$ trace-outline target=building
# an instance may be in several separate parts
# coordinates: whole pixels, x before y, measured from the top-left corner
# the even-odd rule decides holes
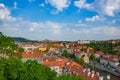
[[[63,73],[63,67],[64,69],[66,62],[69,60],[66,58],[64,58],[60,56],[53,56],[55,57],[51,56],[53,57],[46,57],[45,59],[45,56],[42,60],[42,64],[47,66],[51,68],[52,70],[56,71],[58,75],[62,75]]]
[[[94,49],[89,47],[88,49],[87,47],[87,53],[91,54],[94,53]]]
[[[39,47],[39,50],[42,51],[46,51],[47,49],[47,47]]]
[[[22,61],[25,62],[28,60],[36,60],[40,59],[41,61],[41,59],[43,55],[43,54],[37,51],[31,51],[29,52],[24,52],[22,55]],[[41,63],[41,62],[40,61],[40,63]]]
[[[77,43],[80,44],[86,44],[90,43],[90,40],[78,40]]]
[[[118,66],[120,63],[119,64],[120,56],[114,55],[102,55],[102,57],[100,59],[100,63],[106,66],[110,66],[114,68],[118,67]]]
[[[84,51],[78,51],[80,52],[76,51],[75,50],[74,56],[75,54],[75,57],[79,59],[82,58],[83,59],[85,63],[89,63],[89,58],[88,54],[83,52]]]
[[[95,54],[96,58],[98,58],[103,55],[106,54],[102,51],[96,51]]]

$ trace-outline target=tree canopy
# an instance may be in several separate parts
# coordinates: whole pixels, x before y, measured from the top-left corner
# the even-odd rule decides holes
[[[22,63],[22,61],[18,59],[14,58],[10,58],[4,59],[6,58],[0,58],[0,80],[54,80],[56,76],[56,72],[51,70],[49,67],[42,65],[37,63],[37,61],[33,61],[29,60],[25,63]]]
[[[21,57],[21,52],[22,54],[23,49],[17,46],[14,41],[11,37],[5,36],[0,32],[0,56],[3,57]]]
[[[67,57],[65,58],[75,59],[75,55],[74,54],[70,54],[67,50],[64,50],[62,54],[62,56]]]
[[[75,76],[73,76],[65,74],[63,75],[58,77],[56,80],[83,80],[82,77],[78,76],[73,75]]]

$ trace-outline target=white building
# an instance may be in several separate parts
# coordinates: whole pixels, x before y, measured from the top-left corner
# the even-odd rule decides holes
[[[118,59],[110,58],[106,57],[104,58],[100,58],[100,63],[102,64],[111,66],[115,68],[120,64]]]
[[[85,44],[90,43],[90,40],[78,40],[77,43],[80,44]]]

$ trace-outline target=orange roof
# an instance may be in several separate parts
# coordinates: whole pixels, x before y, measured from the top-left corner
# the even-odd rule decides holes
[[[28,58],[32,57],[37,58],[42,57],[42,53],[41,53],[37,51],[33,51],[33,52],[24,53],[22,54],[22,58]]]
[[[100,51],[96,51],[96,54],[102,54],[100,55],[105,54],[104,52]]]
[[[50,58],[45,58],[44,57],[43,62],[42,64],[50,67],[57,66],[59,66],[61,68],[65,67],[65,65],[68,60],[69,59],[64,58],[66,59],[62,59],[58,60],[60,59]]]
[[[72,72],[70,73],[81,76],[87,78],[89,80],[98,80],[98,75],[94,74],[94,77],[89,77],[92,75],[88,76],[87,75],[88,71],[87,70],[84,72],[82,72],[83,67],[77,63],[73,61],[71,61],[71,62],[68,66],[68,72]]]

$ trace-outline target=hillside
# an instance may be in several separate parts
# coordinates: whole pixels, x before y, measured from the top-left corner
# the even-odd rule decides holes
[[[38,42],[38,41],[26,39],[27,38],[16,37],[12,37],[15,42]]]

